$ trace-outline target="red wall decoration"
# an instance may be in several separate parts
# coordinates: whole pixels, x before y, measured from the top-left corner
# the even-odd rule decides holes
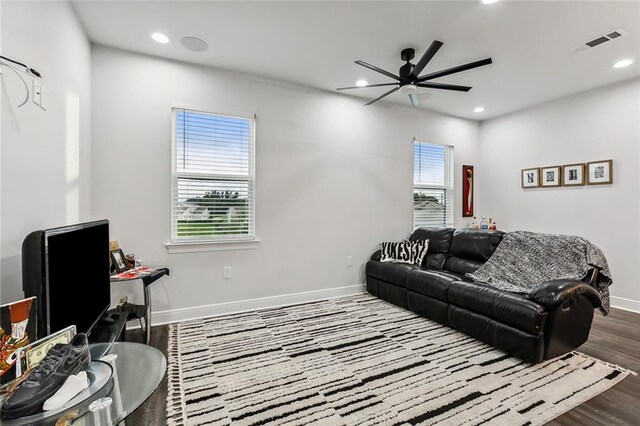
[[[463,197],[462,204],[463,207],[462,214],[463,217],[470,217],[474,216],[474,167],[469,165],[462,165],[462,182],[463,186],[462,197]]]

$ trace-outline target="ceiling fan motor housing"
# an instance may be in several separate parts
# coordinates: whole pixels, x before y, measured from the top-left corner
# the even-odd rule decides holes
[[[415,50],[412,48],[406,48],[401,51],[401,59],[407,62],[403,66],[399,68],[399,75],[400,79],[404,80],[408,78],[412,71],[415,65],[409,62],[415,57]]]

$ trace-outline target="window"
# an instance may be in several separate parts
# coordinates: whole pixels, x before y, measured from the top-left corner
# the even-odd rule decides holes
[[[453,159],[453,147],[414,141],[414,212],[413,216],[414,228],[426,226],[453,226],[453,181],[451,174]]]
[[[172,242],[216,242],[254,239],[254,152],[255,118],[249,118],[223,115],[173,108],[172,200]]]

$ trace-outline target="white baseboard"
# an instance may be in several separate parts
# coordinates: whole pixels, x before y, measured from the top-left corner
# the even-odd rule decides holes
[[[161,311],[152,312],[152,326],[208,317],[219,315],[290,305],[357,294],[367,292],[363,284],[353,285],[319,290],[273,296],[207,305],[185,308]]]
[[[612,307],[629,311],[640,313],[640,301],[620,297],[612,296],[610,298],[610,303]]]

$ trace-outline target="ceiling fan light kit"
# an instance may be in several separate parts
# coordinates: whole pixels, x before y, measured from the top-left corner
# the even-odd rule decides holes
[[[453,67],[443,70],[420,76],[421,73],[443,45],[442,41],[434,40],[416,64],[410,63],[415,57],[415,50],[411,48],[402,49],[400,56],[406,63],[400,67],[397,75],[360,60],[355,61],[356,64],[364,67],[395,80],[394,82],[361,86],[359,81],[356,86],[338,88],[335,90],[347,90],[368,87],[395,86],[395,87],[373,100],[365,104],[365,106],[370,105],[398,91],[409,96],[412,106],[417,107],[419,104],[417,89],[418,87],[453,91],[468,92],[473,87],[435,82],[430,82],[430,80],[465,71],[475,68],[491,64],[493,59],[488,58]]]

